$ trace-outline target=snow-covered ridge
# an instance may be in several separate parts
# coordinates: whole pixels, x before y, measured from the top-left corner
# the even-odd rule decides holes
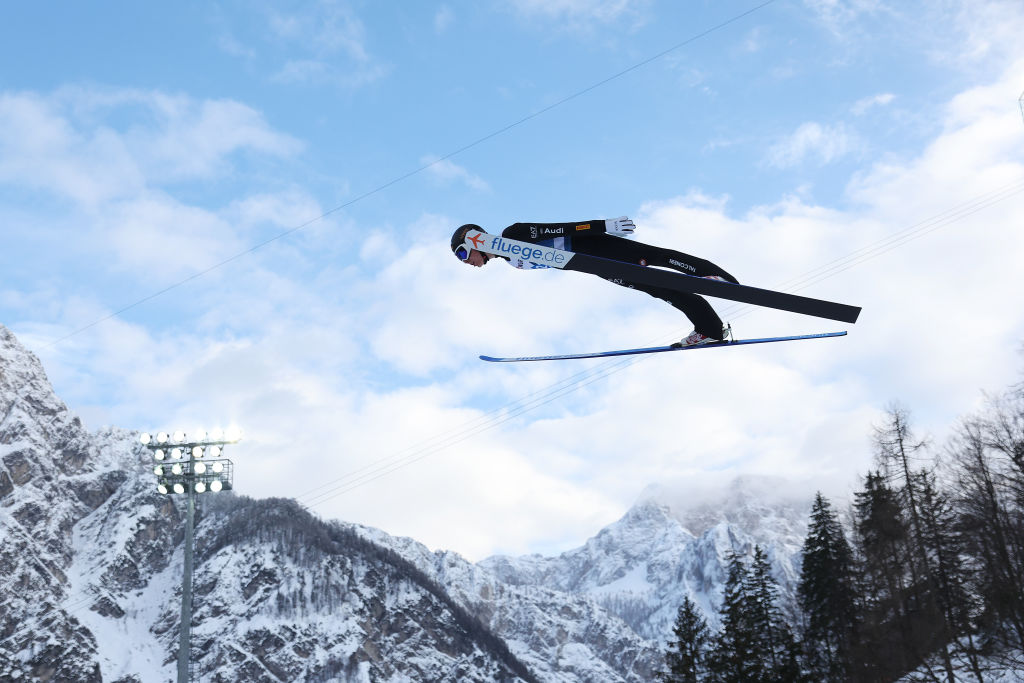
[[[644,496],[623,518],[602,530],[582,547],[555,557],[489,558],[480,563],[502,580],[517,585],[543,585],[568,593],[587,595],[629,623],[637,633],[658,643],[667,640],[679,606],[687,596],[704,609],[710,624],[717,625],[717,609],[720,605],[729,553],[751,554],[756,543],[766,550],[784,595],[791,594],[799,571],[799,554],[811,500],[801,504],[791,501],[763,503],[738,494],[736,508],[717,512],[715,517],[705,508],[672,508],[655,497]],[[740,479],[732,489],[733,494],[741,493],[749,482]],[[696,517],[701,523],[686,522]]]
[[[749,552],[755,542],[767,549],[782,582],[791,582],[806,519],[806,504],[762,498],[749,480],[729,488],[725,508],[706,501],[679,501],[664,492],[649,491],[620,519],[577,548],[556,556],[496,557],[474,564],[449,551],[433,552],[411,539],[394,538],[376,529],[317,519],[289,500],[254,501],[231,495],[204,498],[198,514],[192,659],[202,680],[439,680],[648,681],[655,676],[676,610],[685,595],[704,607],[714,622],[729,552]],[[109,428],[91,434],[53,392],[40,362],[0,325],[0,679],[163,681],[174,676],[182,557],[181,501],[154,493],[146,457],[131,432]]]

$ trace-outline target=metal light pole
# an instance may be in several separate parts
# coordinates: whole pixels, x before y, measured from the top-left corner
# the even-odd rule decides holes
[[[158,432],[154,438],[148,433],[140,434],[140,442],[151,451],[156,462],[154,469],[157,479],[157,490],[162,494],[186,494],[186,524],[184,544],[184,564],[179,642],[177,665],[178,683],[188,683],[190,679],[190,648],[191,626],[195,496],[207,492],[215,492],[233,489],[233,462],[221,457],[224,445],[239,442],[240,436],[236,433],[209,433],[201,430],[194,434]]]
[[[192,590],[194,521],[194,493],[191,487],[187,487],[187,503],[186,526],[184,546],[184,561],[181,610],[181,619],[179,631],[179,641],[177,665],[178,675],[178,683],[188,683],[190,679],[190,658]]]

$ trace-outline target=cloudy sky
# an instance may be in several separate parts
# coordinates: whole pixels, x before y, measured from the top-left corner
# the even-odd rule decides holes
[[[955,420],[1021,377],[1024,330],[1024,115],[1024,6],[1015,1],[761,0],[524,0],[381,3],[342,0],[284,4],[226,1],[211,3],[14,4],[0,26],[0,320],[41,358],[58,393],[89,425],[146,430],[239,425],[245,440],[230,450],[241,494],[295,497],[321,516],[368,524],[476,559],[492,553],[558,552],[577,545],[623,513],[653,483],[684,493],[704,490],[739,474],[775,474],[834,495],[850,490],[871,462],[870,431],[893,400],[908,406],[920,431],[941,440]],[[616,360],[493,366],[476,357],[587,351],[671,342],[690,332],[686,320],[662,302],[581,274],[465,268],[447,250],[452,229],[471,221],[495,232],[517,221],[567,221],[632,216],[638,239],[709,258],[750,284],[864,306],[847,338]],[[717,301],[739,337],[834,331],[843,324]]]

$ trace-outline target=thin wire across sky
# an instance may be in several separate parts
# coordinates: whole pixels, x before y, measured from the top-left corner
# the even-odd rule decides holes
[[[347,473],[301,495],[298,500],[309,508],[318,507],[337,497],[497,427],[525,413],[550,403],[648,358],[643,355],[606,360],[484,414],[469,423],[427,439],[408,448]],[[1024,193],[1024,179],[982,194],[837,259],[810,270],[773,288],[789,292],[802,290],[853,268],[1003,201]],[[732,304],[722,309],[723,317],[735,320],[751,312],[755,307],[745,304]],[[641,345],[662,343],[665,339],[651,339]]]
[[[121,315],[180,287],[203,277],[309,226],[417,175],[433,167],[519,127],[651,63],[656,61],[681,48],[737,22],[746,17],[775,2],[775,0],[769,0],[691,36],[678,43],[613,74],[562,98],[555,102],[485,135],[413,170],[400,175],[316,216],[167,286],[147,295],[46,344],[43,348],[50,348],[96,326]]]

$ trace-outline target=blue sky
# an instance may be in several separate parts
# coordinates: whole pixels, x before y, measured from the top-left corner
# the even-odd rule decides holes
[[[620,515],[653,482],[687,492],[743,473],[780,474],[809,489],[846,492],[871,461],[868,434],[888,401],[902,400],[935,435],[1019,376],[1024,303],[1017,273],[1024,242],[1017,229],[1024,202],[1024,122],[1017,102],[1024,87],[1024,9],[1014,1],[775,0],[769,4],[630,0],[374,3],[338,2],[47,5],[19,3],[0,27],[0,269],[0,320],[41,357],[59,394],[89,425],[152,429],[237,423],[247,435],[234,454],[240,492],[295,497],[323,516],[365,523],[477,558],[493,552],[553,552],[571,547]],[[864,306],[862,319],[843,340],[687,354],[628,362],[509,367],[484,365],[475,356],[582,351],[671,341],[690,331],[686,321],[660,302],[576,274],[464,269],[446,250],[453,227],[471,221],[496,231],[513,222],[619,217],[635,218],[638,238],[712,259],[747,283],[784,289],[805,278],[803,293]],[[832,322],[715,302],[740,337],[831,331]]]

